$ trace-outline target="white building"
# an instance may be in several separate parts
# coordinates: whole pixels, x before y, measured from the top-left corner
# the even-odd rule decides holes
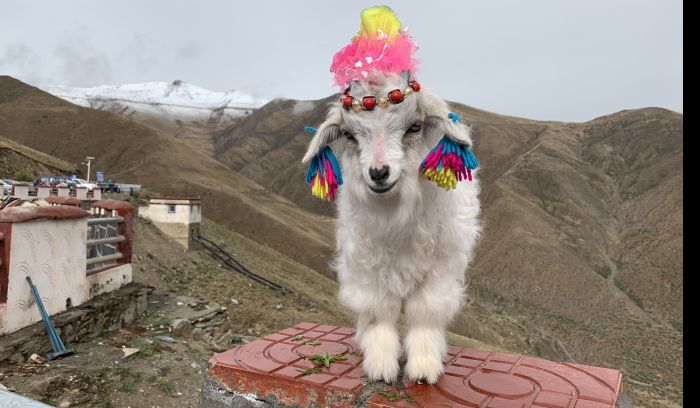
[[[149,201],[149,205],[139,207],[139,216],[149,220],[164,233],[172,238],[186,249],[190,249],[192,245],[192,236],[198,236],[201,222],[201,199],[190,197],[164,197],[162,198],[153,198]]]

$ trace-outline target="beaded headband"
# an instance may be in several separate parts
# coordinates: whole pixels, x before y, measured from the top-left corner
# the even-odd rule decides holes
[[[362,110],[369,111],[373,111],[377,105],[380,108],[387,108],[391,102],[391,104],[398,104],[404,101],[405,97],[409,96],[415,92],[419,92],[421,88],[420,84],[416,81],[410,81],[407,88],[402,91],[399,88],[388,92],[387,97],[376,98],[375,96],[365,96],[360,99],[349,95],[350,90],[349,86],[344,92],[344,96],[339,97],[343,107],[347,110],[353,109],[353,110],[358,112]]]

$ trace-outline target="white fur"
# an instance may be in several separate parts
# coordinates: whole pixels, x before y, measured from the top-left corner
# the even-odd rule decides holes
[[[364,370],[370,379],[391,382],[397,378],[401,350],[396,324],[403,305],[409,327],[403,344],[407,355],[406,373],[410,379],[435,383],[443,372],[442,360],[446,353],[445,328],[462,306],[465,294],[465,273],[480,231],[478,189],[478,180],[460,182],[455,190],[446,191],[419,175],[418,168],[422,160],[444,134],[471,146],[469,126],[453,124],[447,117],[448,109],[444,101],[426,89],[405,98],[403,103],[370,112],[346,111],[335,103],[321,128],[346,129],[354,135],[358,142],[349,141],[338,131],[333,132],[335,140],[329,140],[328,132],[318,132],[305,157],[311,157],[328,141],[339,155],[344,181],[337,198],[338,219],[336,226],[337,252],[334,264],[339,280],[339,301],[358,315],[357,342],[364,354]],[[383,95],[393,89],[406,87],[406,77],[390,75],[378,86],[355,83],[351,92],[352,96]],[[369,166],[377,166],[378,156],[390,169],[388,183],[397,183],[393,189],[383,194],[370,192]],[[440,125],[412,135],[403,135],[412,122],[429,118]],[[381,155],[373,151],[381,146]]]

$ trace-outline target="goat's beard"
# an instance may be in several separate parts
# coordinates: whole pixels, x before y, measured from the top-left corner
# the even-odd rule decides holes
[[[406,228],[415,221],[415,217],[419,215],[431,203],[425,199],[431,196],[423,191],[425,181],[420,178],[417,171],[412,174],[407,174],[409,170],[404,170],[403,174],[399,177],[394,188],[390,192],[383,194],[375,194],[371,192],[366,181],[361,176],[355,172],[347,177],[341,190],[338,205],[344,207],[352,217],[359,217],[365,220],[362,224],[379,226],[387,233],[387,229],[406,232]],[[404,239],[397,235],[396,239]]]

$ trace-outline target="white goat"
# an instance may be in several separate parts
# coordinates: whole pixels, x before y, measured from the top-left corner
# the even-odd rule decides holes
[[[411,380],[435,383],[443,372],[443,361],[447,347],[445,336],[446,326],[460,309],[465,298],[465,274],[480,232],[478,188],[477,180],[460,182],[455,190],[445,191],[419,174],[418,168],[422,160],[445,134],[456,141],[471,146],[470,127],[449,120],[447,103],[425,88],[406,97],[403,102],[370,111],[355,111],[334,103],[310,144],[303,161],[307,162],[328,144],[338,153],[344,182],[338,191],[337,202],[338,217],[336,228],[337,255],[333,264],[338,276],[340,302],[358,315],[356,341],[364,355],[363,368],[369,379],[393,382],[397,379],[402,348],[396,325],[403,306],[408,325],[404,345],[407,358],[405,372]],[[349,95],[359,99],[367,95],[385,95],[392,90],[406,88],[408,74],[386,74],[378,81],[353,81]]]

